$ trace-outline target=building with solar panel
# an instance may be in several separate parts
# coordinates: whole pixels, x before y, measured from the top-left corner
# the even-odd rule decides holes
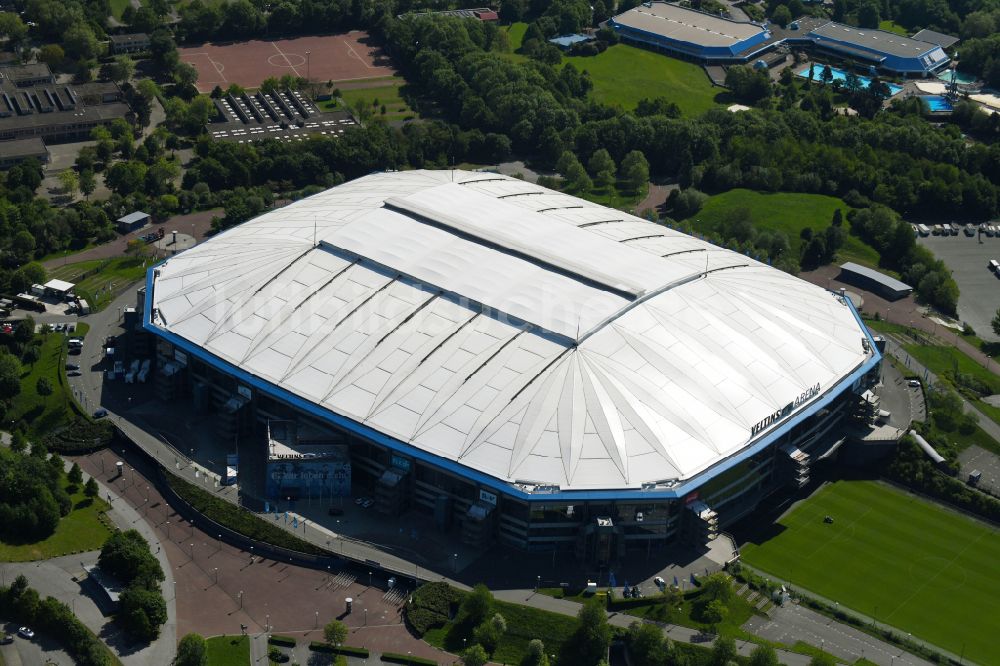
[[[681,541],[704,544],[779,488],[799,488],[808,481],[812,460],[837,448],[864,392],[877,380],[881,357],[850,300],[740,254],[631,215],[499,174],[461,171],[409,171],[372,174],[267,213],[162,262],[147,275],[143,327],[157,338],[155,383],[162,398],[214,404],[226,438],[237,432],[242,446],[269,447],[297,463],[282,466],[276,496],[333,497],[318,469],[308,470],[309,451],[323,452],[323,465],[339,459],[339,494],[369,498],[383,514],[425,513],[462,541],[476,545],[498,542],[526,550],[566,550],[597,563],[613,561],[632,549],[648,550]]]

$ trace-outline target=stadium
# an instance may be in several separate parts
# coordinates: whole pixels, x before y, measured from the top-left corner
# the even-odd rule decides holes
[[[527,550],[571,549],[587,561],[607,562],[634,548],[648,549],[676,542],[706,544],[723,525],[748,513],[770,492],[807,483],[811,460],[837,448],[865,390],[877,381],[881,356],[849,300],[742,255],[634,216],[499,174],[452,170],[376,173],[258,216],[162,263],[147,274],[143,327],[156,338],[156,390],[163,399],[188,399],[217,411],[218,438],[239,436],[241,460],[250,446],[283,468],[268,477],[276,496],[370,496],[384,514],[421,511],[474,546],[496,541]]]

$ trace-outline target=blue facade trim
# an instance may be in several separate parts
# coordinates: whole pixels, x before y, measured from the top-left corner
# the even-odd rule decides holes
[[[474,482],[509,497],[528,502],[633,501],[678,499],[764,449],[848,390],[881,361],[881,355],[877,350],[871,335],[849,298],[847,304],[869,341],[874,355],[842,381],[816,399],[805,409],[795,414],[767,432],[763,437],[741,451],[680,485],[670,489],[632,489],[561,491],[549,493],[526,493],[492,476],[422,450],[322,407],[250,373],[214,355],[203,348],[151,322],[152,297],[155,286],[154,273],[159,263],[147,271],[143,328],[226,375],[231,376],[261,392],[369,441]]]
[[[767,40],[768,34],[764,30],[750,38],[736,42],[731,47],[709,47],[690,42],[675,39],[656,33],[620,24],[611,19],[610,24],[614,29],[624,36],[666,49],[675,51],[701,58],[710,59],[736,58],[738,54],[753,46],[757,45]]]

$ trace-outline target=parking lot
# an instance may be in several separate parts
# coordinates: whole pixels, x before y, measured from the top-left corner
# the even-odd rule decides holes
[[[958,307],[959,318],[972,326],[979,337],[991,341],[1000,341],[1000,337],[993,333],[990,322],[1000,305],[1000,279],[987,267],[991,258],[1000,261],[1000,237],[967,237],[963,232],[956,236],[930,236],[918,238],[918,243],[929,249],[950,268],[961,292]]]

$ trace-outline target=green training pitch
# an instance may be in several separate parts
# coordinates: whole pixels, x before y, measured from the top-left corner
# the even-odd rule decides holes
[[[991,527],[881,483],[869,481],[838,481],[822,488],[778,520],[777,533],[762,543],[749,543],[741,549],[744,562],[882,622],[934,644],[957,655],[964,651],[965,658],[983,664],[996,662],[995,631],[999,621],[1000,578],[996,574],[996,562],[1000,561],[1000,532]],[[827,514],[835,520],[831,525],[823,522]]]
[[[593,95],[598,101],[612,105],[617,104],[626,109],[634,109],[640,99],[662,97],[676,103],[685,115],[696,115],[716,106],[715,96],[726,91],[713,86],[704,70],[697,65],[624,44],[618,44],[595,56],[577,56],[564,58],[564,62],[571,62],[578,70],[588,70],[594,83]]]
[[[748,210],[754,226],[761,230],[781,231],[787,236],[794,256],[800,256],[803,242],[799,234],[807,226],[817,233],[823,232],[831,223],[835,209],[840,208],[844,217],[844,231],[849,231],[849,225],[845,218],[850,208],[840,199],[823,195],[800,193],[764,193],[741,188],[737,188],[709,198],[700,211],[689,218],[697,232],[706,233],[716,230],[719,223],[734,209],[744,208]],[[855,261],[864,265],[878,266],[879,254],[855,236],[845,232],[844,245],[838,252],[838,259],[842,261]]]

